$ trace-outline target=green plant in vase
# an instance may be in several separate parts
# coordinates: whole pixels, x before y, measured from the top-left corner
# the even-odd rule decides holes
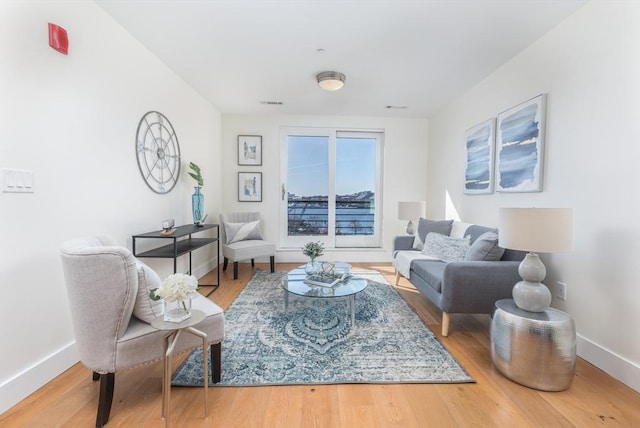
[[[316,242],[308,242],[302,249],[304,254],[310,258],[310,262],[305,265],[305,272],[309,275],[317,274],[322,271],[321,264],[316,261],[316,259],[324,254],[324,244],[318,241]]]

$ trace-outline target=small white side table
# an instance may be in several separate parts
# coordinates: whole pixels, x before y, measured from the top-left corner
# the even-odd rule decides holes
[[[192,327],[200,322],[206,317],[205,313],[199,310],[191,310],[191,317],[179,323],[165,322],[163,317],[159,317],[152,321],[151,325],[157,329],[171,332],[164,339],[163,346],[163,364],[164,368],[163,372],[162,395],[163,393],[162,416],[165,420],[165,426],[170,428],[170,400],[171,378],[171,355],[174,349],[176,343],[183,331],[188,332],[203,339],[203,366],[204,388],[204,417],[207,418],[208,378],[207,334]]]

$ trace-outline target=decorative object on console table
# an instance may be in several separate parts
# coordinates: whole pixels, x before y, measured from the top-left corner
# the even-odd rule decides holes
[[[201,188],[203,185],[203,179],[200,168],[199,166],[192,162],[190,162],[189,166],[192,171],[188,174],[198,183],[192,196],[192,215],[194,224],[199,224],[202,222],[204,215],[204,196],[201,192]]]
[[[262,137],[254,135],[238,135],[238,166],[247,165],[262,166]]]
[[[256,172],[238,172],[238,202],[262,202],[262,173]]]
[[[542,191],[544,143],[546,104],[546,94],[543,94],[499,114],[497,120],[496,145],[496,180],[498,192],[538,192]]]
[[[402,202],[398,202],[398,218],[401,220],[408,220],[406,231],[407,234],[412,235],[415,233],[415,227],[412,220],[416,220],[420,218],[425,216],[426,208],[426,201],[412,201],[406,202]]]
[[[494,151],[495,129],[495,119],[489,119],[471,128],[465,132],[466,166],[465,173],[464,194],[488,194],[493,193],[494,185]]]
[[[540,282],[546,277],[546,269],[536,252],[543,252],[550,253],[571,251],[573,246],[573,212],[571,208],[501,208],[499,214],[499,247],[529,252],[519,266],[518,272],[523,280],[515,284],[513,291],[513,297],[517,306],[524,310],[534,312],[542,312],[546,310],[551,302],[551,294],[548,288]]]

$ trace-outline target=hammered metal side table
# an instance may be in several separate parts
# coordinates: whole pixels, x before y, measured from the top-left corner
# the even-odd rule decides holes
[[[504,299],[496,302],[491,327],[491,358],[494,365],[504,376],[525,386],[544,391],[561,391],[569,388],[574,377],[576,356],[576,333],[574,321],[568,314],[553,308],[549,308],[543,312],[530,312],[518,308],[512,299]]]

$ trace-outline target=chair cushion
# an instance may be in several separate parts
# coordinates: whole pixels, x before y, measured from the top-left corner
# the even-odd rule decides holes
[[[233,261],[239,261],[258,258],[258,257],[273,256],[275,255],[275,244],[267,241],[259,240],[250,240],[246,241],[239,241],[222,247],[224,256],[225,257]]]
[[[447,262],[462,261],[470,246],[468,238],[454,238],[437,233],[428,233],[425,239],[424,246],[421,253],[427,256],[435,258]]]
[[[133,315],[139,319],[148,323],[152,321],[163,314],[164,310],[163,300],[159,300],[155,301],[150,298],[149,294],[152,289],[158,288],[162,285],[162,281],[155,271],[142,262],[137,261],[138,283],[138,290],[133,310]]]
[[[225,222],[224,225],[225,230],[226,244],[230,244],[235,242],[247,240],[262,240],[263,236],[259,227],[259,220],[243,223],[237,223]]]
[[[471,245],[464,258],[465,261],[496,261],[500,260],[504,252],[503,248],[499,247],[498,242],[498,235],[494,232],[486,232],[479,236]]]
[[[420,218],[418,224],[416,236],[413,244],[413,248],[421,251],[424,245],[425,239],[428,233],[438,233],[444,235],[449,235],[451,231],[453,220],[445,220],[437,221]]]

